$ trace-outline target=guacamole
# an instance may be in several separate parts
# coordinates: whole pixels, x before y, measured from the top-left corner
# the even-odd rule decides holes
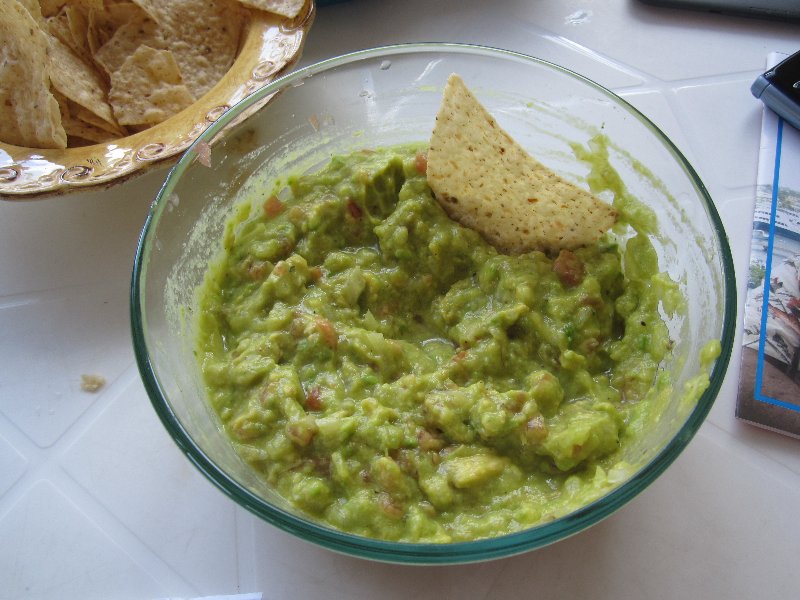
[[[335,157],[318,172],[289,178],[287,184],[245,203],[227,225],[221,257],[211,265],[198,296],[198,356],[212,406],[240,456],[297,509],[339,530],[381,539],[416,542],[455,542],[501,535],[552,520],[599,497],[629,474],[619,450],[636,436],[661,363],[672,345],[659,309],[664,297],[676,298],[677,286],[659,272],[656,253],[646,234],[633,234],[622,248],[610,233],[594,245],[547,255],[537,251],[516,256],[502,255],[473,231],[448,218],[426,184],[424,153],[406,146]]]

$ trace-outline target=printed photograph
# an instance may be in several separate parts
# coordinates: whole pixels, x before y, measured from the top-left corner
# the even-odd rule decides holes
[[[768,113],[765,117],[759,171],[759,177],[753,222],[753,233],[744,312],[743,347],[737,416],[763,426],[800,436],[800,169],[796,168],[800,154],[800,132]],[[775,160],[780,160],[777,179],[775,173]]]

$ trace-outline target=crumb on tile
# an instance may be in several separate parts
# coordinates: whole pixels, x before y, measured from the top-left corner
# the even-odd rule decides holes
[[[105,385],[106,381],[103,376],[94,374],[81,374],[81,389],[86,392],[94,393],[100,390]]]

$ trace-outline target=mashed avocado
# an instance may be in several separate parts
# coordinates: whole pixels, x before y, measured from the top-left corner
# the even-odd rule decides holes
[[[520,530],[572,511],[610,490],[620,477],[619,449],[636,434],[660,365],[672,345],[658,308],[664,298],[675,299],[677,287],[659,271],[654,249],[644,233],[630,238],[622,250],[611,235],[592,246],[548,256],[538,251],[516,256],[501,255],[475,232],[452,221],[434,199],[426,183],[424,158],[412,148],[394,148],[335,157],[321,172],[291,178],[286,189],[244,206],[228,225],[221,259],[211,265],[200,294],[198,352],[211,403],[240,455],[298,509],[340,530],[382,539],[421,542],[451,542],[494,536]]]

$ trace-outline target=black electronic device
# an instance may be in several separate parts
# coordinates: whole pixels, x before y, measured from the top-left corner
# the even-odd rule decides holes
[[[751,91],[754,96],[762,100],[764,104],[796,128],[800,129],[800,50],[768,70],[757,78],[751,86]]]
[[[650,5],[689,9],[720,13],[790,21],[800,23],[800,0],[639,0]]]

